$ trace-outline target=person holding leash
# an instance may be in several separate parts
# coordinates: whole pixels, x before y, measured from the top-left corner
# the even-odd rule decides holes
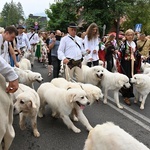
[[[0,74],[2,74],[9,83],[8,87],[6,88],[6,92],[11,93],[15,92],[18,88],[19,84],[18,83],[18,77],[14,70],[13,69],[6,61],[1,55],[0,58]],[[17,35],[17,31],[15,27],[11,26],[8,27],[7,26],[4,32],[2,37],[3,37],[2,43],[0,40],[0,52],[1,54],[4,48],[4,42],[7,41],[9,42],[14,40],[15,36]]]
[[[86,53],[83,47],[82,40],[76,35],[77,31],[77,25],[74,23],[70,23],[68,26],[68,34],[64,37],[61,39],[60,44],[58,50],[58,59],[62,60],[66,67],[65,66],[65,71],[66,79],[68,80],[76,78],[77,83],[82,81],[82,68],[81,70],[82,64],[81,65],[82,59],[82,54]],[[75,78],[74,76],[75,74]]]

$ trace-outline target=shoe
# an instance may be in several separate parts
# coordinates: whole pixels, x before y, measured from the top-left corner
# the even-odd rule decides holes
[[[124,98],[124,102],[128,105],[130,106],[131,104],[130,99],[128,98]]]

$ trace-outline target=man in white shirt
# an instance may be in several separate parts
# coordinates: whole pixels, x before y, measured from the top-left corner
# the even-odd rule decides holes
[[[0,54],[6,61],[8,64],[10,61],[10,56],[11,56],[15,63],[15,66],[19,67],[18,66],[18,65],[15,54],[14,49],[12,47],[10,41],[11,43],[10,39],[7,40],[9,34],[7,33],[12,32],[14,32],[15,37],[17,33],[17,32],[16,28],[12,26],[10,26],[6,28],[2,33],[1,35],[0,33],[0,46],[1,46],[0,50]]]
[[[68,81],[74,79],[74,74],[77,82],[81,82],[82,80],[82,68],[81,70],[82,65],[81,64],[82,60],[82,56],[85,52],[84,48],[83,47],[82,42],[78,36],[76,36],[77,28],[76,24],[74,23],[70,23],[68,27],[68,34],[64,37],[61,39],[60,44],[58,50],[58,59],[62,60],[65,65],[66,66],[65,71],[66,78]]]
[[[26,50],[31,51],[31,48],[29,40],[26,34],[25,32],[24,34],[24,27],[21,25],[20,25],[16,28],[18,29],[17,44],[17,49],[21,51],[22,55],[23,55],[25,51],[26,53]]]
[[[37,33],[35,33],[35,30],[33,26],[32,28],[31,26],[30,31],[31,32],[27,33],[27,36],[29,40],[31,47],[31,53],[30,60],[32,67],[34,65],[34,61],[35,57],[36,46],[39,41],[39,37]]]
[[[9,83],[8,88],[7,86],[6,92],[12,93],[15,92],[18,88],[18,77],[17,75],[10,65],[4,60],[2,56],[0,56],[0,72],[6,79]],[[6,41],[11,42],[9,41],[13,41],[13,40],[17,34],[17,31],[15,27],[11,26],[9,27],[7,27],[4,32],[3,35],[3,42],[0,42],[0,54],[3,50],[4,48],[4,42]]]

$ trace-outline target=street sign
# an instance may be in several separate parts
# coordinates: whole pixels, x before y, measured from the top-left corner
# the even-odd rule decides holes
[[[142,26],[142,24],[136,24],[135,27],[135,32],[141,32]]]

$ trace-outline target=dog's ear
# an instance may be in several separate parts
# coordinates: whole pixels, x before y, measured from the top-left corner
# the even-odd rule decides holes
[[[143,79],[139,78],[138,77],[138,81],[136,78],[137,84],[139,84],[143,83]]]
[[[27,104],[27,105],[29,108],[33,107],[31,108],[36,108],[36,106],[34,102],[30,100]]]
[[[122,80],[118,80],[117,82],[119,86],[119,87],[123,87],[124,84]]]
[[[70,103],[72,103],[74,100],[75,95],[76,96],[75,92],[74,94],[69,94]]]

